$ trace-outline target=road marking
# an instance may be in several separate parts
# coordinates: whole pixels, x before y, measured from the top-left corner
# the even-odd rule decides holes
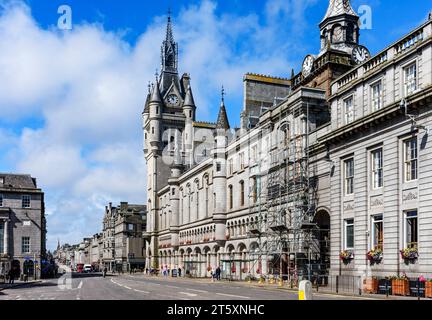
[[[168,285],[165,286],[171,288],[179,289],[180,287]]]
[[[125,288],[129,290],[133,290],[131,288],[127,286],[122,286]]]
[[[83,285],[83,284],[82,280],[78,286],[78,289],[81,289]]]
[[[209,293],[209,291],[202,290],[192,289],[187,288],[184,290],[186,290],[202,293]]]
[[[179,294],[183,294],[188,296],[191,297],[195,297],[198,295],[196,294],[185,292],[179,292]]]
[[[151,292],[139,290],[138,289],[134,289],[134,291],[142,293],[148,294]]]
[[[241,296],[237,295],[233,295],[221,293],[216,293],[216,295],[224,296],[229,297],[237,298],[246,299],[250,299],[250,297]]]

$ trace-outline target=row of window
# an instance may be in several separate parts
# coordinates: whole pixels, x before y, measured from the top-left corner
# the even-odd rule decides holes
[[[29,195],[22,195],[21,201],[22,203],[22,208],[31,208],[31,196]],[[3,207],[4,205],[4,198],[3,194],[0,194],[0,207]]]
[[[404,244],[404,248],[417,248],[418,240],[418,215],[417,210],[412,210],[404,212],[404,221],[403,230],[404,234],[403,238]],[[383,215],[379,214],[371,217],[371,242],[370,244],[372,249],[379,249],[383,250],[384,242],[384,228]],[[346,219],[344,222],[344,250],[353,250],[355,246],[355,219]]]
[[[403,158],[404,182],[416,181],[418,177],[418,145],[417,136],[403,141]],[[381,148],[370,151],[370,166],[371,188],[376,189],[382,188],[384,184],[383,171],[383,149]],[[344,160],[344,191],[345,195],[349,195],[354,194],[354,179],[355,175],[354,164],[354,158],[351,158]]]
[[[417,67],[416,63],[413,63],[403,69],[403,93],[405,97],[410,95],[414,93],[417,89]],[[370,98],[371,111],[374,112],[380,110],[383,106],[383,89],[382,80],[373,83],[370,87]],[[345,124],[351,123],[355,121],[354,102],[353,95],[343,100],[344,112],[344,116]]]

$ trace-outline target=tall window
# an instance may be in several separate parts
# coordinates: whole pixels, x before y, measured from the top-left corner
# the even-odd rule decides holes
[[[252,163],[256,163],[257,159],[257,145],[254,145],[251,149],[251,157]]]
[[[4,195],[0,194],[0,207],[3,207],[3,196]]]
[[[406,235],[405,239],[406,243],[406,247],[411,248],[417,248],[418,238],[418,215],[417,210],[412,210],[414,211],[409,211],[405,213],[405,218],[406,230],[405,228]]]
[[[381,109],[382,107],[382,85],[381,81],[379,81],[371,86],[372,106],[372,111],[376,111]]]
[[[404,80],[405,96],[407,96],[413,93],[417,88],[417,74],[416,63],[414,63],[404,68]]]
[[[418,154],[417,137],[414,137],[414,138],[404,141],[404,165],[405,177],[405,181],[410,181],[417,180],[418,172]]]
[[[0,253],[3,253],[4,251],[4,238],[5,226],[4,222],[0,222]]]
[[[228,188],[229,194],[229,209],[233,209],[233,186],[231,185],[230,184]]]
[[[253,203],[256,203],[257,201],[257,193],[258,195],[257,189],[258,183],[257,185],[257,180],[256,178],[252,178],[252,197]]]
[[[373,248],[383,250],[383,215],[375,215],[377,216],[373,216],[372,236],[373,242]]]
[[[244,181],[241,181],[240,184],[240,206],[244,206],[245,202],[245,190]]]
[[[196,203],[195,201],[196,205],[196,214],[195,212],[196,219],[197,219],[201,218],[199,216],[199,184],[200,183],[196,182]]]
[[[22,198],[22,208],[30,208],[31,206],[31,199],[30,195],[23,195]]]
[[[210,178],[206,177],[205,182],[205,211],[206,209],[205,216],[208,217],[209,215],[209,179]]]
[[[353,97],[351,97],[344,100],[344,104],[345,120],[345,124],[348,124],[353,122],[354,120],[354,110],[353,101]]]
[[[23,254],[28,253],[30,253],[30,237],[22,237],[22,252]]]
[[[240,153],[239,155],[240,169],[240,170],[244,170],[245,168],[244,153]]]
[[[348,219],[346,220],[345,221],[345,248],[346,250],[350,250],[354,249],[354,219]]]
[[[371,161],[372,175],[372,183],[373,189],[383,188],[383,151],[381,148],[371,152],[372,157]]]
[[[349,159],[344,162],[345,172],[345,178],[344,176],[345,184],[345,195],[350,195],[354,193],[354,159],[352,158],[350,159]]]
[[[234,169],[234,163],[233,159],[229,159],[228,161],[229,169],[229,175],[233,175]]]

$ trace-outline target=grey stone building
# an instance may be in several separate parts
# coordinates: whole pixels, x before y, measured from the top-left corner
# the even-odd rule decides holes
[[[210,268],[221,266],[225,274],[241,279],[246,275],[291,275],[318,271],[328,275],[367,276],[387,276],[406,272],[408,276],[432,276],[431,238],[432,234],[431,187],[432,177],[428,169],[432,161],[430,141],[432,93],[432,19],[427,21],[374,56],[360,42],[359,18],[348,0],[331,0],[324,18],[319,24],[320,53],[306,55],[300,74],[287,79],[249,74],[245,78],[245,94],[241,128],[231,130],[223,95],[218,118],[215,123],[198,122],[195,118],[196,105],[193,99],[190,76],[186,73],[181,79],[178,74],[178,45],[174,40],[171,20],[168,21],[167,35],[162,47],[162,72],[148,94],[143,114],[144,150],[148,172],[147,196],[148,224],[143,235],[147,242],[147,263],[156,268],[167,265],[171,268],[180,267],[197,276],[208,276]]]
[[[147,210],[145,205],[135,205],[122,202],[119,206],[113,207],[111,203],[106,208],[104,219],[103,236],[102,235],[103,250],[102,259],[104,267],[111,271],[121,271],[125,272],[134,269],[145,269],[145,243],[142,235],[146,228]]]
[[[36,180],[29,175],[7,174],[0,173],[0,243],[1,263],[5,270],[15,269],[21,273],[26,273],[33,276],[36,273],[40,277],[40,262],[46,258],[46,226],[44,196],[42,190],[38,188]]]

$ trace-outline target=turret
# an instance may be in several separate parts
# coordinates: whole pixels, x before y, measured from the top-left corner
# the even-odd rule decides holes
[[[171,219],[170,223],[171,243],[174,248],[178,248],[179,244],[179,234],[180,230],[179,227],[180,221],[179,217],[180,213],[180,192],[179,188],[180,184],[179,180],[182,170],[182,159],[180,150],[180,146],[176,146],[174,154],[173,161],[171,167],[171,176],[168,182],[170,189],[170,193]],[[175,137],[178,142],[180,139],[180,137]]]
[[[158,82],[157,80],[155,86],[154,84],[149,105],[149,113],[150,125],[148,134],[150,145],[153,151],[159,150],[160,144],[160,123],[163,104]]]
[[[183,106],[183,111],[186,118],[185,125],[185,144],[186,158],[188,162],[191,166],[195,163],[194,158],[194,149],[193,151],[194,143],[194,137],[193,139],[194,133],[193,123],[195,120],[195,114],[196,108],[191,88],[189,84],[185,97],[185,100]]]
[[[225,240],[227,212],[227,184],[226,161],[226,148],[228,144],[228,136],[230,127],[226,111],[224,100],[224,90],[222,87],[222,97],[221,104],[216,127],[215,135],[216,145],[213,156],[213,184],[215,200],[215,208],[213,218],[216,228],[216,240],[220,243],[224,242]]]

